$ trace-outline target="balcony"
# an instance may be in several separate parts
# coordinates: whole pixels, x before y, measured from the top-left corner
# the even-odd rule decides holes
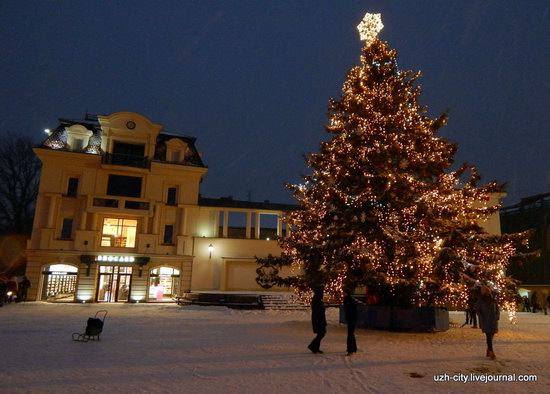
[[[139,200],[131,198],[123,197],[120,198],[111,196],[95,196],[88,200],[87,208],[88,212],[104,213],[107,212],[119,213],[124,211],[133,215],[144,216],[150,215],[152,207],[149,201],[142,199]]]
[[[150,168],[150,161],[147,157],[135,156],[137,155],[115,154],[106,152],[102,158],[102,164],[117,165],[127,166],[141,168]]]

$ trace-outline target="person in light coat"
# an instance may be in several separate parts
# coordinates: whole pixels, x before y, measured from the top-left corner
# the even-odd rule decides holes
[[[486,336],[487,349],[486,356],[493,360],[496,358],[493,348],[493,340],[494,336],[498,331],[498,321],[501,314],[493,293],[489,287],[482,285],[479,288],[479,296],[475,306],[476,312],[478,316],[479,324],[482,331]]]

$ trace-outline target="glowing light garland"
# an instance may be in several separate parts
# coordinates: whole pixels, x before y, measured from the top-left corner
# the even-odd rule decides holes
[[[435,134],[446,122],[445,116],[433,119],[427,117],[425,108],[418,103],[420,91],[414,84],[420,73],[398,70],[395,51],[375,38],[382,27],[380,15],[367,14],[358,28],[366,44],[362,51],[360,66],[353,67],[343,85],[341,100],[330,99],[327,130],[334,138],[321,144],[320,152],[308,156],[307,163],[314,173],[305,177],[305,183],[290,187],[302,208],[288,215],[286,223],[292,230],[290,236],[281,240],[281,246],[301,282],[298,294],[307,300],[311,297],[310,287],[322,276],[327,300],[337,301],[341,299],[343,286],[350,284],[373,284],[388,291],[389,297],[397,297],[405,289],[409,289],[411,305],[443,305],[466,306],[472,285],[491,282],[502,307],[511,312],[516,307],[509,290],[514,287],[505,273],[518,241],[528,237],[524,234],[499,236],[486,234],[479,224],[498,211],[498,204],[489,205],[489,197],[500,189],[496,182],[477,187],[478,174],[473,167],[465,166],[449,173],[456,147]]]

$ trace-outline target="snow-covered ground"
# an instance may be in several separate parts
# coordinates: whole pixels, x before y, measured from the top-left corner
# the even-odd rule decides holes
[[[486,360],[484,337],[478,329],[456,327],[442,333],[398,333],[359,329],[357,333],[359,352],[350,358],[345,356],[346,327],[338,324],[337,309],[328,309],[328,334],[322,344],[323,355],[313,355],[305,348],[313,337],[308,312],[243,311],[214,307],[131,304],[51,304],[35,302],[6,305],[0,309],[0,393],[137,393],[318,393],[479,392],[550,392],[550,315],[519,313],[517,326],[509,324],[506,315],[502,315],[501,328],[495,339],[496,361]],[[100,342],[72,342],[71,333],[84,330],[87,318],[102,308],[109,310]],[[470,377],[496,379],[503,375],[536,375],[537,382],[471,382],[433,381],[444,373],[451,379],[460,379],[460,374]],[[462,324],[464,314],[451,311],[451,320]]]

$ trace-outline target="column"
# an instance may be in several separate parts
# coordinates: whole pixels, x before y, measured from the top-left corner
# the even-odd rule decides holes
[[[97,231],[98,223],[98,215],[97,213],[93,213],[92,216],[92,229],[93,231]],[[103,230],[102,228],[101,231]]]
[[[144,216],[141,223],[142,223],[141,228],[141,233],[144,234],[148,234],[149,232],[149,228],[148,230],[149,224],[149,216],[147,215],[145,216]]]
[[[213,218],[214,216],[214,222],[213,227],[214,225],[213,231],[211,236],[215,237],[219,237],[219,222],[220,212],[219,210],[215,210],[214,213]]]
[[[277,216],[277,235],[278,237],[282,237],[282,226],[281,217],[278,213]]]
[[[56,208],[58,196],[53,195],[51,196],[50,197],[50,201],[48,215],[48,219],[47,228],[54,228],[54,222],[56,210]]]
[[[229,211],[225,210],[223,211],[224,215],[223,232],[223,237],[226,238],[228,237],[228,227],[229,215]]]
[[[251,237],[251,217],[252,213],[249,211],[247,211],[246,214],[246,230],[245,235],[247,239],[250,239]]]
[[[255,212],[255,239],[260,239],[260,212]]]
[[[155,234],[159,234],[160,213],[160,206],[156,204],[155,204],[154,208],[153,225],[152,233]]]
[[[179,223],[179,235],[183,235],[182,236],[186,234],[187,220],[187,212],[185,208],[180,208],[178,209],[179,213],[178,217]]]
[[[87,212],[85,206],[82,210],[80,217],[80,224],[79,229],[82,230],[86,230],[86,228]]]

